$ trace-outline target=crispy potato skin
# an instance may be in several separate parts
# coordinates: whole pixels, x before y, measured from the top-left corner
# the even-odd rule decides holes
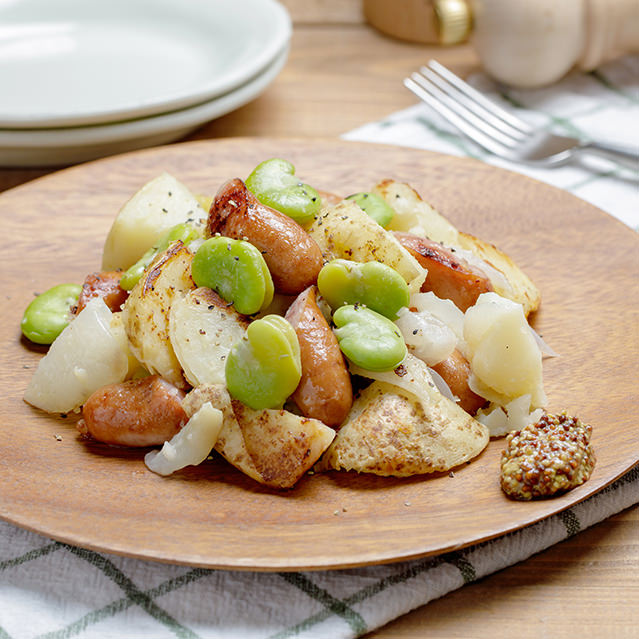
[[[288,294],[297,294],[315,282],[323,263],[321,251],[317,244],[300,225],[286,215],[260,203],[239,177],[224,183],[217,193],[210,210],[207,225],[207,235],[212,236],[217,233],[236,239],[247,239],[261,251],[272,276],[275,288],[278,292]]]
[[[444,380],[448,385],[451,391],[455,397],[459,398],[459,404],[465,411],[471,415],[475,415],[478,410],[488,402],[485,399],[473,392],[468,385],[468,379],[471,372],[471,368],[469,363],[456,348],[450,356],[432,367]]]
[[[86,278],[82,286],[82,290],[77,303],[73,310],[76,315],[81,312],[89,301],[96,297],[101,297],[112,312],[119,312],[121,305],[128,299],[128,292],[124,290],[120,287],[120,281],[122,273],[118,271],[103,271],[89,274]]]
[[[183,375],[181,366],[170,343],[169,326],[170,308],[176,296],[187,293],[196,288],[191,276],[191,263],[193,255],[181,241],[176,241],[155,259],[131,292],[123,308],[122,317],[132,353],[149,372],[160,375],[169,382],[183,389],[188,387]]]
[[[123,446],[140,447],[159,445],[172,438],[188,420],[181,403],[185,393],[156,375],[143,378],[106,386],[94,392],[83,406],[82,419],[76,424],[80,432],[104,443]]]
[[[450,250],[431,240],[400,232],[394,232],[400,242],[428,272],[426,279],[421,288],[422,293],[431,291],[440,298],[449,299],[464,312],[475,303],[478,297],[483,293],[493,291],[493,287],[488,277],[478,269],[457,256]]]
[[[352,388],[350,376],[336,338],[318,306],[316,300],[317,290],[316,286],[311,286],[300,294],[288,310],[285,316],[295,330],[299,341],[302,370],[302,378],[292,397],[305,416],[315,418],[332,427],[338,427],[347,416],[352,404]]]

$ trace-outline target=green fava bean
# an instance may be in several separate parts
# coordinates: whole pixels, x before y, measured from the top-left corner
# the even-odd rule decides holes
[[[261,203],[287,215],[302,225],[310,221],[319,213],[321,205],[321,199],[317,191],[307,184],[301,183],[295,175],[294,165],[287,161],[276,157],[263,162],[256,167],[246,180],[246,186],[257,198]]]
[[[77,304],[82,289],[82,285],[72,284],[61,284],[53,287],[35,298],[27,307],[21,321],[21,329],[24,336],[34,343],[47,345],[52,343],[69,323],[71,307]]]
[[[375,193],[361,192],[349,196],[345,199],[352,200],[374,220],[383,227],[385,228],[389,225],[395,214],[393,208],[380,196]]]
[[[197,229],[186,223],[182,223],[173,227],[159,240],[157,244],[149,249],[139,260],[123,273],[120,283],[121,288],[128,291],[132,290],[137,283],[141,278],[144,272],[152,262],[157,255],[167,249],[171,243],[179,240],[186,244],[202,236]]]
[[[364,369],[372,371],[383,371],[392,370],[398,366],[406,356],[407,350],[403,337],[394,323],[382,315],[362,306],[346,305],[336,310],[333,316],[333,321],[337,327],[334,331],[341,349],[345,356],[354,364]]]
[[[282,316],[268,315],[249,324],[243,339],[232,346],[228,355],[225,370],[227,387],[231,396],[256,410],[268,408],[281,408],[286,400],[296,389],[301,378],[301,366],[299,344],[295,330]]]
[[[318,276],[317,284],[320,292],[331,308],[336,309],[346,304],[361,304],[391,319],[395,320],[400,309],[409,305],[410,294],[407,283],[399,273],[387,265],[374,261],[362,263],[343,259],[335,259],[324,266]]]
[[[232,304],[239,313],[250,315],[266,308],[273,300],[274,288],[270,273],[259,249],[245,241],[219,236],[206,240],[197,250],[191,265],[192,276],[196,285],[214,289],[223,299]]]

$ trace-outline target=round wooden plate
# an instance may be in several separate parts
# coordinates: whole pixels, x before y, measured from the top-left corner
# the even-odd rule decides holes
[[[0,517],[20,526],[75,545],[135,557],[206,567],[263,570],[344,568],[413,558],[455,549],[520,528],[577,503],[607,485],[639,461],[637,413],[639,275],[637,265],[639,236],[616,220],[563,191],[478,162],[421,151],[332,140],[251,139],[245,138],[177,145],[128,154],[72,168],[1,194],[0,211],[6,242],[2,259],[1,353],[0,375],[5,398],[0,407]],[[450,473],[401,480],[336,472],[304,477],[292,491],[278,492],[261,487],[219,459],[163,479],[145,469],[142,452],[80,442],[73,417],[48,416],[22,402],[22,394],[44,349],[32,346],[20,338],[19,320],[32,295],[60,282],[81,282],[87,272],[99,269],[103,240],[121,204],[150,178],[168,170],[195,192],[213,194],[228,177],[245,177],[258,162],[274,155],[291,159],[299,176],[317,187],[344,195],[371,188],[375,181],[388,177],[408,182],[461,229],[495,243],[512,256],[540,287],[544,300],[532,323],[560,356],[544,361],[545,382],[551,410],[566,409],[594,426],[592,441],[599,461],[589,482],[557,499],[525,503],[510,501],[500,491],[498,462],[503,440],[493,441],[478,459]]]

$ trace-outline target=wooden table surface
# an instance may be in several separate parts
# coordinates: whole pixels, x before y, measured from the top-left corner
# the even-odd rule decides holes
[[[444,638],[547,637],[558,639],[579,635],[592,638],[639,637],[639,506],[635,506],[524,562],[462,588],[403,617],[366,636],[377,639]],[[201,128],[188,139],[206,139],[233,136],[336,136],[365,123],[374,121],[414,103],[413,95],[401,87],[401,78],[433,56],[463,77],[479,67],[477,58],[469,44],[445,48],[407,43],[385,37],[364,23],[359,0],[284,0],[295,22],[291,53],[285,68],[266,92],[250,104]],[[15,169],[0,169],[0,192],[50,172],[52,169]]]

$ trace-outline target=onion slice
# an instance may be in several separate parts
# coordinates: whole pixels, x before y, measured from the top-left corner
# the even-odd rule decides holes
[[[530,326],[528,326],[542,354],[542,358],[549,357],[557,357],[560,355],[551,348],[535,330]]]

